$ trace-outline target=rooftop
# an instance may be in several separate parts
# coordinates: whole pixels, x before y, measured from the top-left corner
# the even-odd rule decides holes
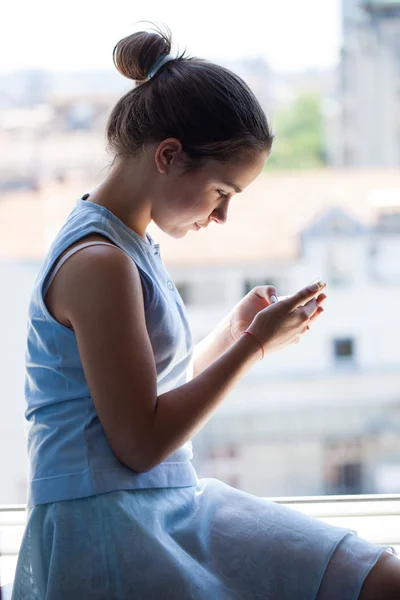
[[[182,240],[175,240],[151,225],[149,229],[156,241],[160,243],[163,260],[170,265],[201,265],[213,264],[228,265],[272,261],[276,262],[290,260],[296,255],[299,233],[330,208],[341,208],[364,225],[371,225],[377,221],[377,214],[382,208],[372,201],[377,192],[400,189],[400,170],[395,168],[367,169],[327,169],[284,172],[266,172],[253,183],[244,193],[236,195],[231,202],[227,223],[223,227],[213,224],[206,230],[191,232]],[[30,261],[41,260],[51,242],[79,197],[97,185],[98,181],[77,176],[63,183],[44,182],[39,191],[17,191],[0,196],[0,260],[15,261]]]

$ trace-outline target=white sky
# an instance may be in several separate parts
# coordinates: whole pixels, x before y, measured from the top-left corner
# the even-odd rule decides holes
[[[112,48],[119,39],[137,29],[136,22],[143,19],[164,22],[169,26],[180,49],[187,48],[189,54],[216,60],[252,56],[264,56],[272,68],[285,71],[332,66],[337,62],[340,42],[340,0],[196,0],[74,0],[9,0],[3,3],[0,25],[0,73],[19,68],[35,67],[58,70],[78,70],[112,67]]]

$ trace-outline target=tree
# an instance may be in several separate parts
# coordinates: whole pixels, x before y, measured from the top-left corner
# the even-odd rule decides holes
[[[323,121],[320,106],[320,96],[310,93],[303,93],[288,107],[278,110],[272,120],[272,127],[276,137],[272,149],[271,155],[267,163],[267,169],[295,169],[320,167],[325,165],[323,138]]]

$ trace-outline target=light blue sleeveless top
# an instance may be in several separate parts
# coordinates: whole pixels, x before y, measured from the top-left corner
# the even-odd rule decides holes
[[[60,255],[72,244],[88,234],[98,233],[107,238],[130,256],[138,268],[144,291],[146,323],[155,358],[157,374],[158,394],[162,394],[191,380],[193,369],[193,345],[184,305],[161,259],[159,247],[150,237],[146,241],[105,208],[87,200],[79,199],[53,243],[40,269],[34,287],[29,308],[26,361],[25,395],[27,404],[25,412],[29,462],[28,493],[28,506],[62,500],[80,498],[117,490],[169,487],[185,487],[198,484],[198,480],[192,464],[192,443],[188,442],[153,469],[145,473],[137,473],[122,464],[111,449],[100,422],[84,374],[74,332],[54,319],[46,308],[44,297],[51,281],[53,267]],[[141,402],[132,388],[132,402]]]

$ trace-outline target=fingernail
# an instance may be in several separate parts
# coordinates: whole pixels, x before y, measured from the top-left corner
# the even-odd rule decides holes
[[[311,283],[314,284],[314,283],[318,285],[318,289],[319,289],[325,286],[326,284],[322,279],[318,278]]]
[[[278,302],[278,298],[274,295],[271,295],[270,297],[270,301],[271,303],[275,303]]]
[[[314,283],[309,286],[309,288],[311,292],[315,292],[319,290],[320,289],[320,285],[319,287],[318,283]]]

